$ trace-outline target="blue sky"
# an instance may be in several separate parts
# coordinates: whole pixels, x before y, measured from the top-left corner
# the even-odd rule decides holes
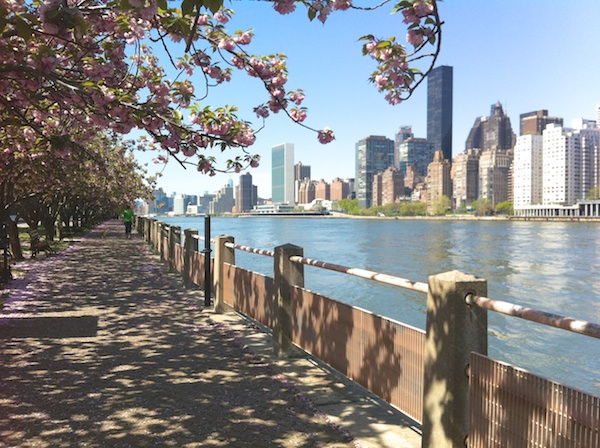
[[[454,67],[453,155],[463,152],[468,132],[477,117],[489,114],[491,105],[500,100],[511,119],[514,133],[519,133],[519,114],[546,108],[551,116],[562,117],[568,127],[572,119],[580,117],[595,119],[596,104],[600,102],[600,0],[447,0],[438,4],[444,22],[442,48],[437,64]],[[335,130],[336,140],[328,145],[319,144],[314,133],[294,124],[285,115],[271,115],[250,151],[262,155],[261,166],[250,171],[261,197],[271,197],[270,147],[283,142],[295,143],[295,160],[311,166],[313,179],[331,180],[335,177],[355,177],[355,143],[368,135],[383,135],[391,139],[401,125],[411,125],[416,137],[426,137],[426,82],[408,101],[392,107],[367,79],[375,67],[373,60],[362,56],[360,37],[368,33],[383,38],[395,35],[404,43],[406,31],[401,15],[390,15],[390,6],[374,12],[349,11],[332,14],[324,26],[318,21],[309,22],[304,9],[299,7],[293,15],[281,16],[266,2],[241,0],[225,4],[237,13],[226,26],[229,31],[252,28],[256,36],[248,50],[255,54],[285,53],[288,57],[289,79],[287,89],[303,88],[306,96],[304,104],[308,109],[307,125],[319,129],[327,126]],[[266,100],[266,95],[260,84],[239,72],[232,82],[213,90],[203,104],[215,106],[238,105],[240,117],[259,124],[252,111],[253,107]],[[208,177],[170,162],[158,183],[167,193],[202,194],[219,190],[230,178],[237,185],[239,175],[232,173]],[[149,163],[150,172],[156,171],[159,166]],[[145,163],[149,156],[142,154],[138,159]]]

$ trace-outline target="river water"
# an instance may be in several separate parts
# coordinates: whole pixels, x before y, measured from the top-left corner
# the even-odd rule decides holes
[[[565,316],[600,324],[600,223],[508,221],[500,220],[418,220],[255,217],[251,218],[211,217],[211,238],[223,234],[234,236],[236,244],[271,250],[281,244],[292,243],[303,247],[305,257],[356,268],[361,268],[426,283],[429,275],[455,270],[459,270],[488,280],[488,297]],[[550,379],[600,396],[600,340],[545,326],[489,311],[489,356],[514,365]],[[305,287],[327,296],[419,328],[425,329],[426,295],[314,267],[305,267]],[[236,251],[236,265],[273,276],[273,258]],[[183,228],[196,228],[202,234],[204,230],[204,217],[166,218],[160,220]]]

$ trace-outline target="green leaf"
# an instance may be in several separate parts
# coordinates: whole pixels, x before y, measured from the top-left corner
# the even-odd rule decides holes
[[[409,8],[413,6],[411,1],[407,0],[403,0],[394,6],[391,13],[395,14],[405,9]]]
[[[166,10],[168,9],[168,5],[167,0],[157,0],[157,4],[159,8],[159,9]]]
[[[75,16],[75,22],[80,35],[84,35],[88,29],[87,22],[82,16]]]
[[[314,8],[310,7],[308,9],[308,17],[310,21],[312,21],[316,18],[317,12]]]
[[[15,25],[17,32],[18,36],[26,40],[30,38],[32,36],[33,32],[33,31],[29,24],[21,18],[17,16]]]
[[[183,16],[191,15],[194,9],[195,4],[195,0],[183,0],[181,4],[182,17]]]
[[[205,5],[213,14],[219,11],[223,6],[223,0],[205,0]]]

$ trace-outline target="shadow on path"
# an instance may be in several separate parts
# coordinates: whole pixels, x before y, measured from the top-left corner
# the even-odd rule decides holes
[[[79,243],[60,254],[32,264],[26,278],[9,296],[0,316],[0,447],[144,447],[149,446],[172,447],[222,446],[235,447],[349,447],[354,445],[347,435],[316,416],[310,406],[278,374],[271,365],[239,344],[232,333],[212,319],[210,313],[202,308],[203,298],[198,290],[185,290],[176,277],[167,274],[158,259],[138,236],[126,240],[120,222],[112,221],[98,227]]]

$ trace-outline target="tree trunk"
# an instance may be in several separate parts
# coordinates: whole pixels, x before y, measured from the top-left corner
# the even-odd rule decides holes
[[[11,249],[13,257],[13,260],[18,261],[24,260],[21,244],[19,237],[19,233],[17,223],[11,219],[9,217],[6,221],[8,229],[9,236]]]

